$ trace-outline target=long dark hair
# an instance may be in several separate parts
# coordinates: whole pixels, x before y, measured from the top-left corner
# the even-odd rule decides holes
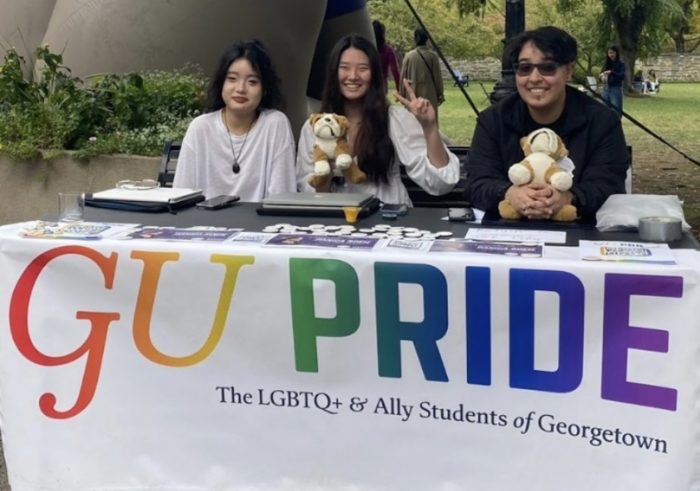
[[[339,40],[334,47],[330,55],[320,109],[324,112],[332,112],[344,115],[345,100],[340,90],[340,85],[338,77],[338,69],[342,53],[349,48],[355,48],[365,53],[369,59],[371,75],[370,86],[363,100],[362,124],[355,139],[354,148],[359,167],[365,172],[370,180],[378,184],[381,182],[388,183],[388,173],[395,156],[395,150],[389,134],[389,105],[385,94],[379,55],[374,45],[366,39],[358,35],[348,35]]]
[[[282,109],[284,105],[283,98],[280,87],[280,83],[271,60],[263,44],[258,39],[238,41],[227,48],[222,55],[216,70],[213,75],[208,91],[207,112],[212,112],[220,109],[225,106],[221,93],[230,65],[238,59],[243,58],[247,59],[260,77],[263,90],[263,94],[259,109]]]
[[[386,43],[385,31],[385,27],[383,23],[378,20],[374,20],[372,23],[373,28],[377,47],[378,50],[381,50]]]
[[[618,46],[614,45],[608,48],[608,50],[613,50],[616,54],[615,60],[612,60],[606,53],[606,58],[604,66],[603,71],[608,70],[612,70],[614,71],[617,66],[621,63],[620,54],[620,50]]]

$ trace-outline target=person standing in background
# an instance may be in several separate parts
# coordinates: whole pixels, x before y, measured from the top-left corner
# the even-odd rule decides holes
[[[427,99],[437,111],[438,106],[444,102],[444,93],[439,60],[436,54],[427,47],[428,36],[424,28],[415,29],[414,38],[417,47],[405,54],[402,65],[401,78],[409,82],[416,97],[421,97]],[[402,84],[399,91],[401,96],[408,97],[408,92]]]
[[[372,23],[375,37],[376,45],[380,55],[380,59],[383,78],[385,88],[385,92],[388,91],[388,78],[390,72],[396,86],[396,90],[400,91],[400,69],[394,48],[386,42],[386,34],[384,24],[375,19]]]
[[[625,71],[625,67],[624,63],[620,58],[619,48],[616,46],[611,46],[608,50],[605,64],[600,75],[601,79],[605,84],[605,87],[602,96],[605,101],[618,111],[619,114],[622,115],[623,102],[623,91],[622,86],[624,81]]]

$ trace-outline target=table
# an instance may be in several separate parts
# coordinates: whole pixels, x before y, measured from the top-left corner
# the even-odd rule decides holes
[[[182,210],[175,214],[167,213],[138,213],[87,207],[84,219],[89,221],[131,223],[141,223],[146,225],[187,227],[201,225],[207,225],[227,227],[240,227],[250,230],[262,230],[265,226],[281,223],[292,223],[300,225],[307,225],[316,223],[333,224],[345,224],[344,218],[312,217],[262,216],[255,213],[258,203],[239,203],[234,206],[224,209],[211,211],[192,208]],[[440,220],[446,216],[446,210],[439,208],[412,208],[407,215],[398,217],[394,220],[384,220],[379,212],[359,220],[359,226],[371,226],[381,223],[396,226],[409,225],[434,231],[441,230],[451,231],[457,236],[464,236],[470,227],[479,228],[488,226],[469,222],[463,223]],[[577,246],[580,240],[640,241],[637,232],[599,232],[595,227],[543,223],[541,228],[568,232],[566,246]],[[671,248],[686,249],[699,249],[700,245],[690,233],[684,233],[682,239],[669,244]]]
[[[389,489],[683,490],[700,488],[700,365],[700,251],[676,248],[677,265],[582,262],[565,246],[546,258],[349,250],[116,240],[86,241],[22,239],[0,228],[0,310],[5,313],[0,336],[0,419],[12,490],[178,489]],[[331,223],[331,219],[255,217],[250,204],[216,212],[188,210],[177,215],[140,215],[88,208],[87,219],[183,226],[205,223],[254,229],[282,221]],[[437,221],[443,211],[414,209],[405,222],[463,233],[466,225]],[[371,216],[363,225],[382,220]]]

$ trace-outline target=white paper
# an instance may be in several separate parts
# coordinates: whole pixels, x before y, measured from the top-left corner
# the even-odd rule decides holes
[[[562,231],[552,231],[525,229],[484,228],[470,228],[464,238],[477,240],[500,241],[529,242],[540,242],[552,244],[566,244],[566,232]]]
[[[579,243],[579,254],[581,259],[593,261],[636,262],[644,262],[660,264],[676,264],[675,258],[667,243],[648,243],[632,242],[610,241],[589,241],[581,240]]]

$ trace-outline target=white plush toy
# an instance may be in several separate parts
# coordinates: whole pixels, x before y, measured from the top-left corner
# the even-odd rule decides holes
[[[309,184],[317,189],[326,185],[332,176],[332,170],[331,161],[334,161],[335,167],[342,172],[347,179],[354,183],[358,183],[366,181],[366,175],[359,167],[350,154],[349,147],[347,140],[348,121],[346,117],[332,113],[315,113],[310,116],[309,120],[315,136],[315,143],[313,149],[314,173],[309,179]]]
[[[572,174],[561,168],[557,161],[567,157],[568,151],[560,137],[553,131],[547,128],[543,128],[534,131],[522,138],[520,142],[526,157],[520,162],[512,165],[508,172],[509,180],[518,187],[532,183],[550,185],[555,189],[562,192],[570,189],[572,185]],[[556,221],[574,221],[577,215],[577,209],[572,205],[565,205],[551,218]],[[508,219],[519,219],[522,215],[506,200],[499,202],[499,212],[502,217]]]

